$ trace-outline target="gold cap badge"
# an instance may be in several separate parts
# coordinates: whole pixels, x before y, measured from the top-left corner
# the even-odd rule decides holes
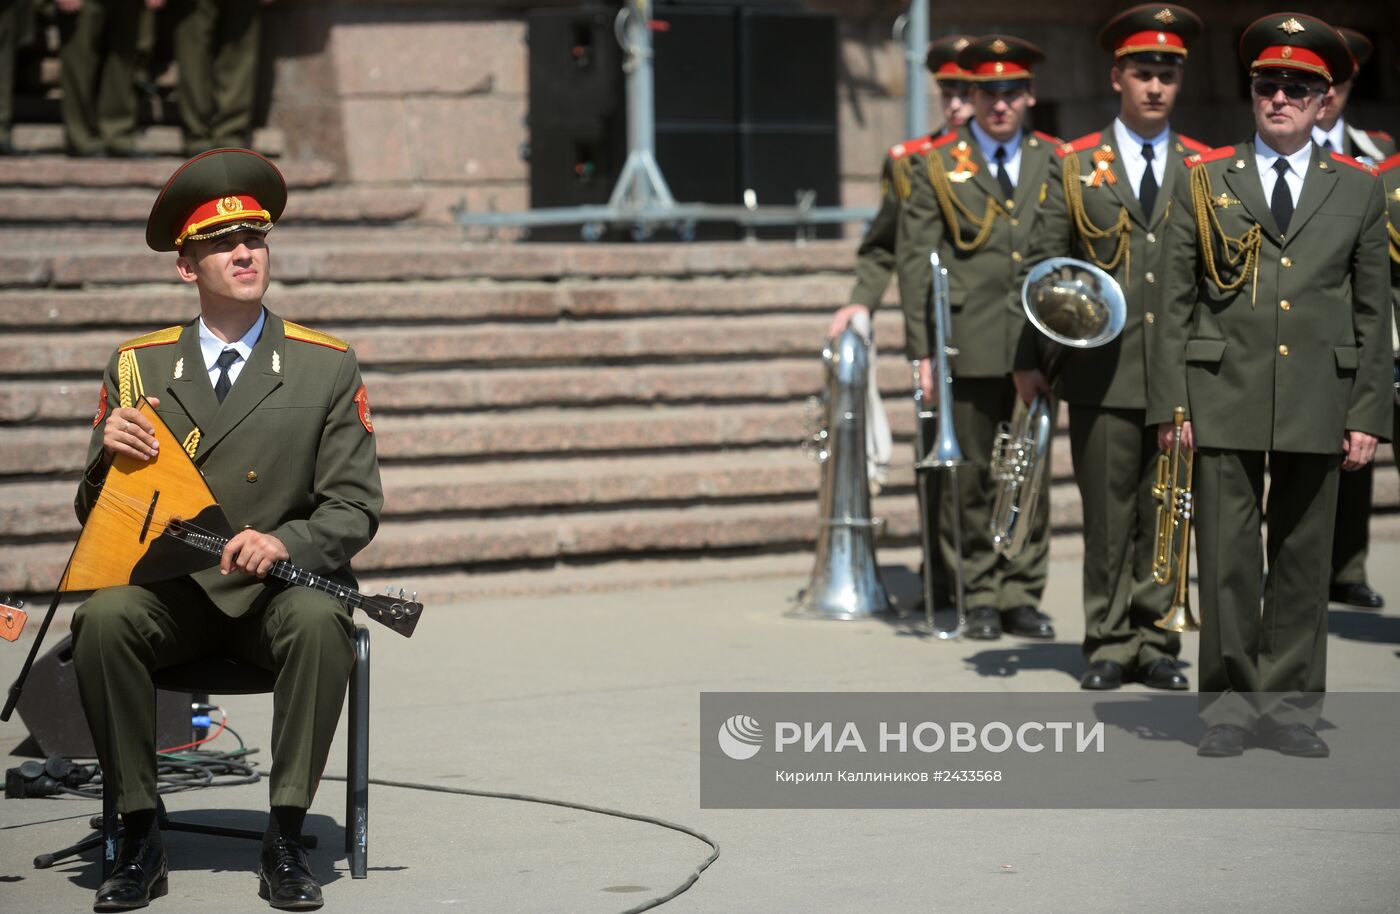
[[[969,38],[961,37],[955,41],[953,46],[955,50],[959,52],[966,48],[971,42]]]
[[[219,215],[227,215],[243,211],[244,207],[242,200],[236,196],[227,196],[220,199],[216,205],[216,210]]]
[[[1155,14],[1153,18],[1164,25],[1171,25],[1177,21],[1177,17],[1172,13],[1170,9],[1164,8]]]
[[[1305,27],[1295,18],[1290,18],[1279,25],[1279,29],[1290,35],[1300,33],[1305,31]]]
[[[1006,54],[1010,47],[1001,39],[996,39],[991,43],[990,48],[995,54]]]

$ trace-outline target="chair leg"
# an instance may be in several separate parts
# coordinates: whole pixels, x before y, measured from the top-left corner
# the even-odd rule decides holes
[[[360,879],[367,877],[369,713],[370,656],[369,630],[363,626],[357,626],[355,641],[355,660],[349,688],[349,711],[346,814],[346,851],[350,856],[351,878]]]

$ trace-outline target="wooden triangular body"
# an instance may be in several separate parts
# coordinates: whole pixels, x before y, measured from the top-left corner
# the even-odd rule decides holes
[[[159,445],[157,456],[148,462],[118,454],[109,470],[99,496],[81,532],[59,590],[63,592],[92,590],[112,586],[149,583],[181,576],[215,565],[219,558],[189,546],[172,537],[162,536],[170,520],[178,518],[194,529],[224,537],[232,536],[230,526],[198,468],[144,396],[135,406],[153,425]]]

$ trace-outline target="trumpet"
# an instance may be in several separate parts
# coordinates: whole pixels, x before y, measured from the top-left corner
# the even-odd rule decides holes
[[[1188,596],[1190,527],[1193,511],[1192,477],[1193,471],[1193,453],[1183,443],[1184,408],[1178,406],[1173,413],[1173,438],[1170,450],[1159,455],[1153,494],[1158,503],[1156,533],[1154,544],[1153,579],[1159,586],[1175,582],[1173,601],[1166,615],[1154,622],[1155,627],[1174,632],[1197,631],[1200,624],[1192,613]]]
[[[1105,345],[1120,336],[1126,321],[1126,302],[1121,288],[1112,276],[1089,262],[1058,256],[1041,262],[1031,269],[1022,287],[1022,306],[1030,323],[1051,340],[1045,374],[1052,380],[1067,348],[1088,349]],[[990,472],[996,485],[990,527],[993,544],[999,554],[1008,559],[1021,553],[1029,539],[1046,472],[1054,422],[1050,397],[1039,395],[1027,406],[1018,396],[1011,423],[1001,423],[993,443]]]

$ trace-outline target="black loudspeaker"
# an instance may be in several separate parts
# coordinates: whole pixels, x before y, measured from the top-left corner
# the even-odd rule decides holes
[[[70,635],[35,662],[25,683],[16,709],[43,756],[73,758],[90,758],[95,756],[95,749],[80,702],[73,660]],[[172,747],[191,742],[191,696],[159,690],[156,703],[156,729],[157,747]]]

